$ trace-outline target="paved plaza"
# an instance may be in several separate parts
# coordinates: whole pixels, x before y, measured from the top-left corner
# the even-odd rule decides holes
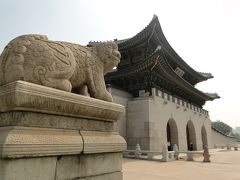
[[[187,161],[183,159],[177,161],[173,161],[165,163],[156,161],[152,161],[129,159],[123,159],[123,179],[126,180],[240,180],[240,151],[230,151],[222,150],[224,151],[212,152],[211,163],[203,163],[202,161],[203,157],[200,156],[196,157],[194,162]]]

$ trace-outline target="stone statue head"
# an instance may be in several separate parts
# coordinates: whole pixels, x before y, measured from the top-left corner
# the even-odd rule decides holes
[[[110,71],[119,64],[121,56],[120,51],[119,53],[117,43],[109,41],[111,42],[96,43],[98,44],[94,45],[96,49],[97,55],[103,63],[104,65],[104,74],[105,74]]]

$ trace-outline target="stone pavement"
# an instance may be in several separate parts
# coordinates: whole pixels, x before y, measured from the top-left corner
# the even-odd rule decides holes
[[[173,161],[165,163],[156,161],[152,161],[129,159],[123,159],[123,180],[240,180],[240,151],[217,151],[219,152],[214,151],[211,156],[211,163],[202,163],[203,157],[196,157],[194,162],[190,162],[185,160]]]

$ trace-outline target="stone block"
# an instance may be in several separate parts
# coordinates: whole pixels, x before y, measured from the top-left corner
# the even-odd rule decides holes
[[[126,143],[124,139],[118,133],[114,132],[106,132],[88,131],[81,131],[81,133],[84,143],[84,148],[83,153],[86,154],[95,153],[114,152],[121,152],[125,150],[126,150]]]
[[[125,108],[121,105],[116,104],[92,98],[84,96],[77,94],[67,92],[56,89],[43,86],[22,81],[17,81],[1,86],[0,89],[0,112],[15,111],[26,111],[43,113],[60,115],[64,116],[77,117],[99,120],[109,121],[113,122],[119,119],[124,112],[125,112]]]
[[[122,169],[122,153],[104,153],[102,154],[81,155],[79,156],[62,156],[57,162],[56,175],[56,179],[61,180],[75,179],[80,178],[80,179],[85,177],[101,175],[116,172],[120,172]]]
[[[0,127],[0,158],[9,158],[30,157],[56,155],[79,154],[83,151],[83,141],[81,136],[77,130],[50,129],[45,128],[19,127],[10,126],[8,127]]]
[[[30,158],[10,159],[0,159],[0,179],[3,180],[54,180],[55,178],[55,171],[57,159],[56,157],[43,157],[45,158],[40,157],[42,158]]]
[[[46,115],[45,113],[40,113],[25,111],[10,111],[12,112],[8,112],[0,113],[0,127],[3,126],[14,126],[35,127],[51,128],[68,129],[82,130],[95,131],[112,131],[113,129],[113,123],[109,121],[101,121],[92,119],[90,120],[86,118],[74,117],[66,116],[62,116],[51,114]]]
[[[80,180],[122,180],[123,176],[122,178],[122,172],[113,172],[115,173],[104,174],[102,175],[89,177],[77,179]]]
[[[55,89],[21,81],[17,81],[0,87],[0,180],[33,180],[56,180],[54,179],[62,180],[77,179],[96,180],[111,179],[118,180],[122,179],[122,151],[126,149],[126,141],[117,133],[113,132],[113,123],[119,119],[124,112],[124,107],[116,104]]]
[[[187,161],[194,161],[193,157],[194,155],[195,154],[191,152],[187,152]]]

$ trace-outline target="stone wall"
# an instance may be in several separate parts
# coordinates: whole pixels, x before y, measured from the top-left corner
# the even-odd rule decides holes
[[[125,112],[118,121],[114,123],[114,130],[118,132],[120,135],[126,139],[127,139],[127,130],[126,132],[127,126],[127,114],[128,112],[126,110],[129,100],[130,102],[133,98],[131,94],[126,92],[122,90],[111,87],[108,87],[107,91],[111,92],[111,93],[113,97],[113,102],[119,104],[123,105],[125,108]]]
[[[215,146],[224,146],[229,145],[227,144],[234,145],[236,142],[237,144],[237,139],[233,137],[224,135],[224,134],[214,129],[210,130],[213,132],[211,132],[212,136],[212,145]]]
[[[209,147],[213,147],[211,140],[211,122],[208,115],[207,111],[200,108],[183,100],[160,91],[153,88],[152,91],[152,96],[148,97],[142,97],[131,99],[130,96],[124,96],[124,101],[122,102],[117,99],[121,99],[122,93],[117,95],[112,94],[116,102],[126,106],[126,110],[127,114],[123,117],[126,124],[126,137],[128,149],[135,149],[136,144],[140,144],[141,148],[145,150],[160,151],[162,150],[163,145],[167,143],[167,133],[166,128],[169,121],[172,131],[173,142],[177,142],[180,150],[187,150],[188,147],[187,142],[186,128],[189,124],[190,132],[190,141],[196,140],[193,143],[194,149],[198,150],[202,149],[203,145],[203,139],[205,139],[206,143]],[[115,124],[115,129],[121,129],[124,125]],[[174,126],[176,127],[174,131]]]

